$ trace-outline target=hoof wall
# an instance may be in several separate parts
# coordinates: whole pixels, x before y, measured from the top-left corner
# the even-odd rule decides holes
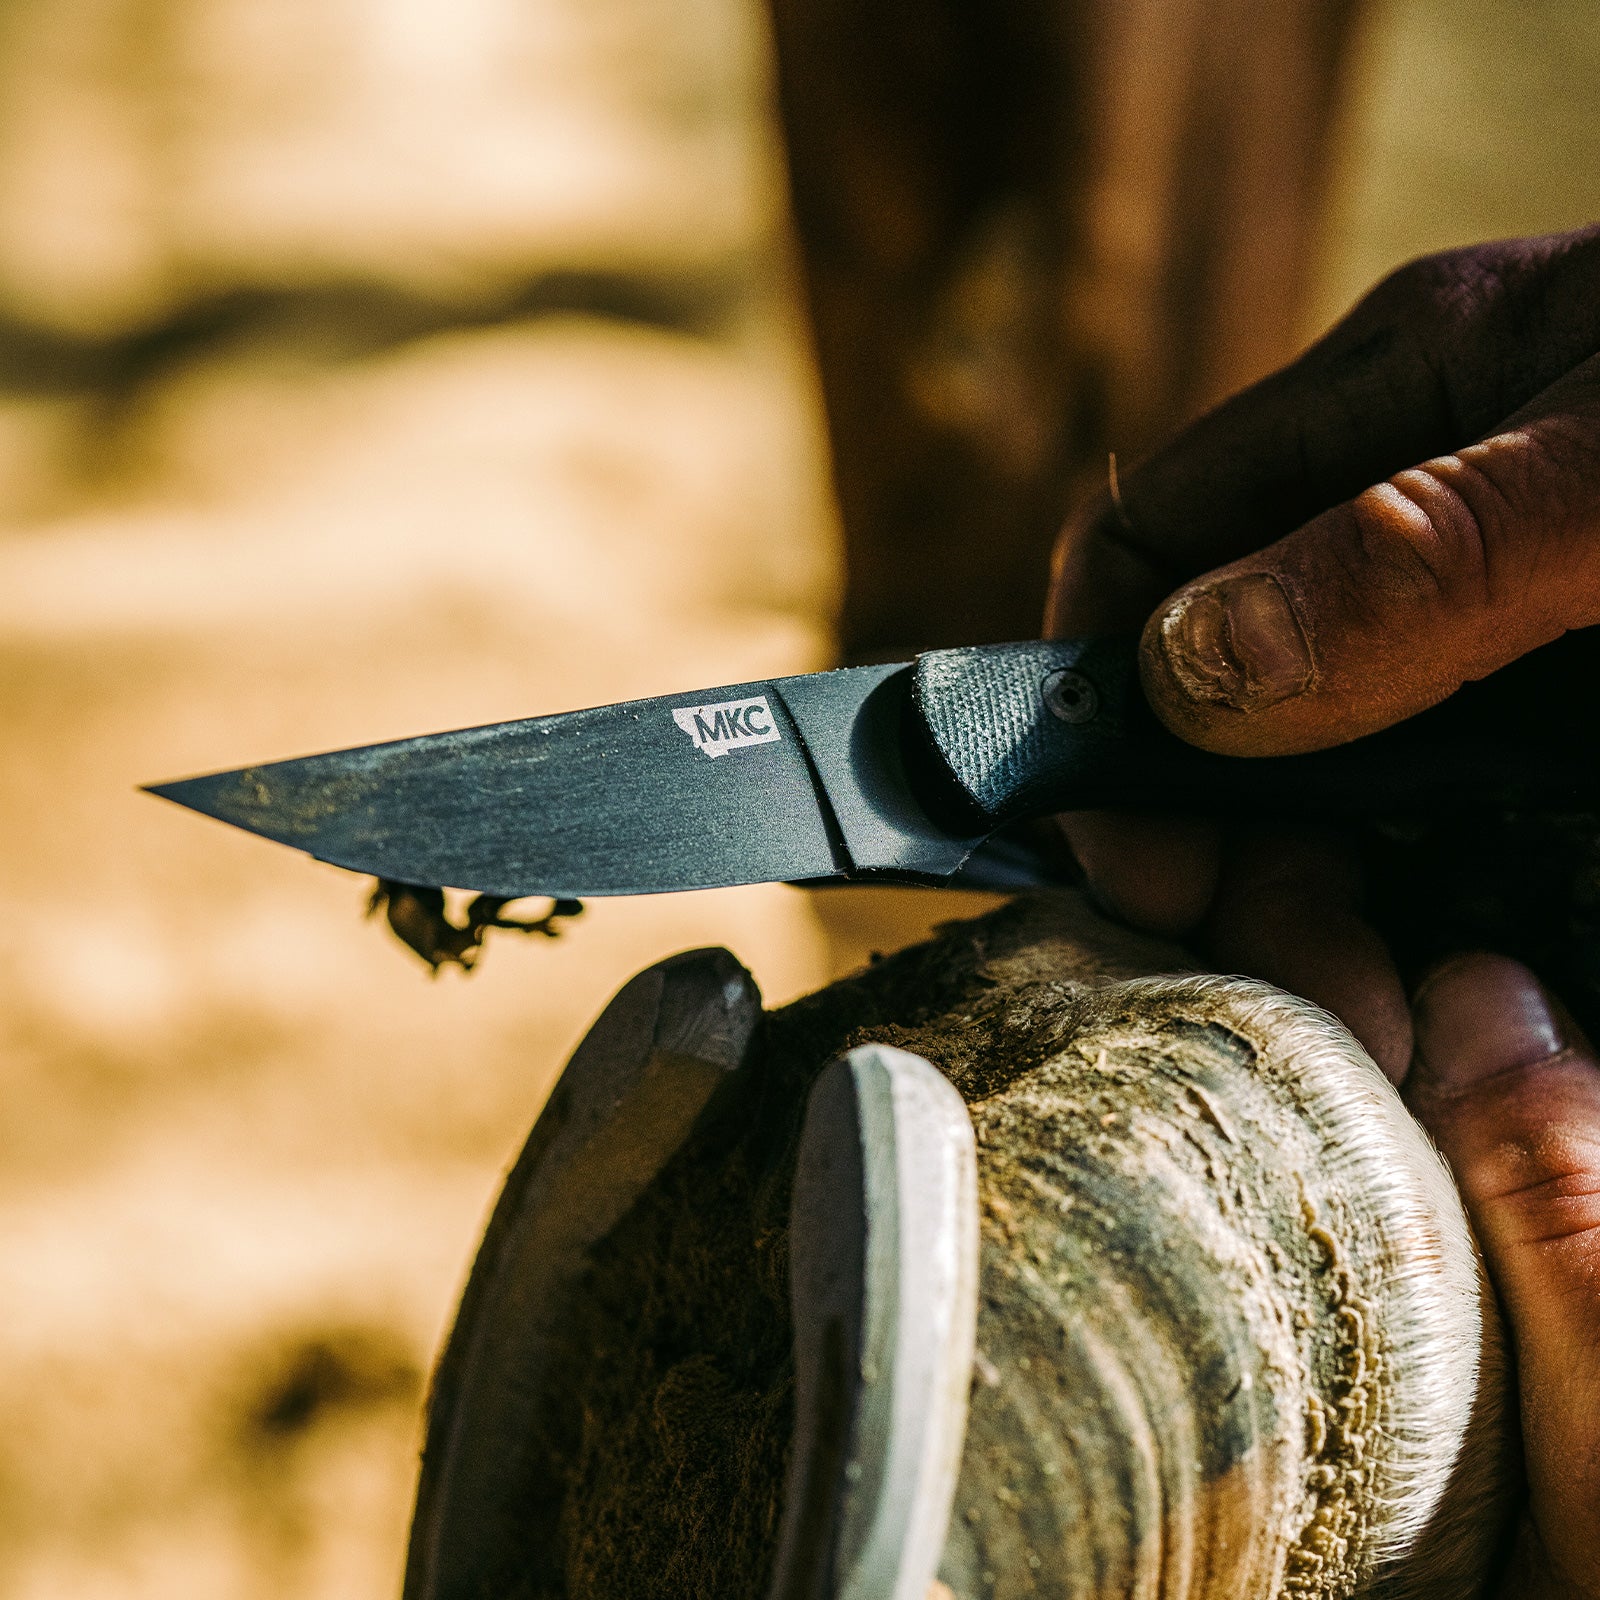
[[[796,1428],[770,1600],[925,1600],[936,1580],[961,1458],[976,1325],[978,1232],[976,1155],[971,1123],[959,1094],[927,1061],[903,1051],[869,1044],[836,1061],[818,1078],[809,1098],[794,1182],[790,1234],[790,1270],[796,1359]]]

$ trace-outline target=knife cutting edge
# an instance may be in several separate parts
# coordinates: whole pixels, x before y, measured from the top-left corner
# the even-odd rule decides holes
[[[1032,642],[932,651],[909,663],[855,667],[652,698],[304,757],[151,786],[150,792],[354,871],[397,883],[466,889],[505,900],[535,895],[565,900],[770,882],[948,884],[1014,888],[1050,876],[1016,851],[982,845],[1007,825],[1065,810],[1107,807],[1208,813],[1359,817],[1423,814],[1467,806],[1575,809],[1600,802],[1600,765],[1589,707],[1600,661],[1594,629],[1552,644],[1405,723],[1334,749],[1290,757],[1246,759],[1208,754],[1179,741],[1154,718],[1139,689],[1136,640],[1125,638]]]

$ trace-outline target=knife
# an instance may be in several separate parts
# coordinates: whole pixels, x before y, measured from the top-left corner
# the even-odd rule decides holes
[[[1331,750],[1289,757],[1245,759],[1207,754],[1180,741],[1159,723],[1141,695],[1134,638],[1041,641],[929,651],[909,663],[862,666],[682,693],[326,753],[151,786],[150,792],[350,870],[401,883],[472,890],[501,899],[645,894],[763,882],[1024,885],[1053,876],[1025,852],[992,837],[1009,825],[1061,811],[1098,807],[1333,818],[1424,816],[1466,808],[1576,810],[1600,806],[1600,755],[1594,735],[1593,688],[1600,679],[1600,630],[1582,630],[1543,648],[1407,722]]]

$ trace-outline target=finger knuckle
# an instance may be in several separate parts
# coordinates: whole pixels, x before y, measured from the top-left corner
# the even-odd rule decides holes
[[[1518,1240],[1529,1245],[1552,1245],[1577,1240],[1600,1241],[1600,1171],[1590,1166],[1567,1169],[1524,1151],[1507,1151],[1503,1170],[1526,1175],[1521,1187],[1512,1187],[1498,1197],[1498,1204],[1511,1222]]]
[[[1546,1106],[1527,1106],[1521,1115],[1514,1106],[1503,1119],[1499,1136],[1486,1146],[1466,1176],[1467,1186],[1478,1202],[1494,1206],[1501,1231],[1528,1246],[1557,1246],[1579,1241],[1590,1245],[1600,1241],[1600,1132],[1552,1118]]]
[[[1459,276],[1452,268],[1450,254],[1440,253],[1416,258],[1393,270],[1370,291],[1366,303],[1372,309],[1409,321],[1420,315],[1430,315],[1439,309]]]
[[[1593,262],[1582,235],[1499,241],[1420,257],[1395,270],[1372,290],[1349,319],[1349,333],[1384,337],[1432,375],[1437,409],[1432,423],[1435,448],[1454,445],[1484,433],[1555,380],[1574,362],[1593,351],[1593,318],[1581,309],[1592,299]],[[1552,323],[1552,306],[1572,302],[1571,308]],[[1558,281],[1568,286],[1564,297],[1552,287]]]
[[[1562,522],[1580,521],[1589,529],[1600,510],[1600,359],[1599,355],[1580,365],[1563,385],[1565,406],[1553,409],[1533,422],[1503,433],[1468,451],[1472,457],[1481,453],[1518,480],[1524,499],[1538,502],[1547,514]]]
[[[1514,255],[1513,241],[1445,250],[1417,257],[1389,273],[1369,294],[1365,303],[1370,310],[1410,326],[1421,325],[1441,334],[1481,319],[1487,308],[1503,295],[1506,269]]]
[[[1469,492],[1455,473],[1444,474],[1434,462],[1402,473],[1361,493],[1351,507],[1357,545],[1354,577],[1374,612],[1397,606],[1409,610],[1446,610],[1453,615],[1484,610],[1491,600],[1491,529],[1498,519],[1492,486],[1478,484]]]
[[[1591,620],[1591,599],[1600,570],[1593,534],[1600,523],[1600,420],[1577,415],[1553,415],[1501,433],[1430,466],[1441,491],[1459,501],[1478,528],[1486,602],[1498,612],[1515,615],[1521,625],[1545,636]]]

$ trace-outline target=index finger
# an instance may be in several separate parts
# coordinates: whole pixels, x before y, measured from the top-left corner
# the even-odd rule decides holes
[[[1299,360],[1239,394],[1183,432],[1069,523],[1058,544],[1046,628],[1052,633],[1116,631],[1140,627],[1153,606],[1180,583],[1260,548],[1398,471],[1473,442],[1600,348],[1600,225],[1571,234],[1507,241],[1424,258],[1391,275]]]

